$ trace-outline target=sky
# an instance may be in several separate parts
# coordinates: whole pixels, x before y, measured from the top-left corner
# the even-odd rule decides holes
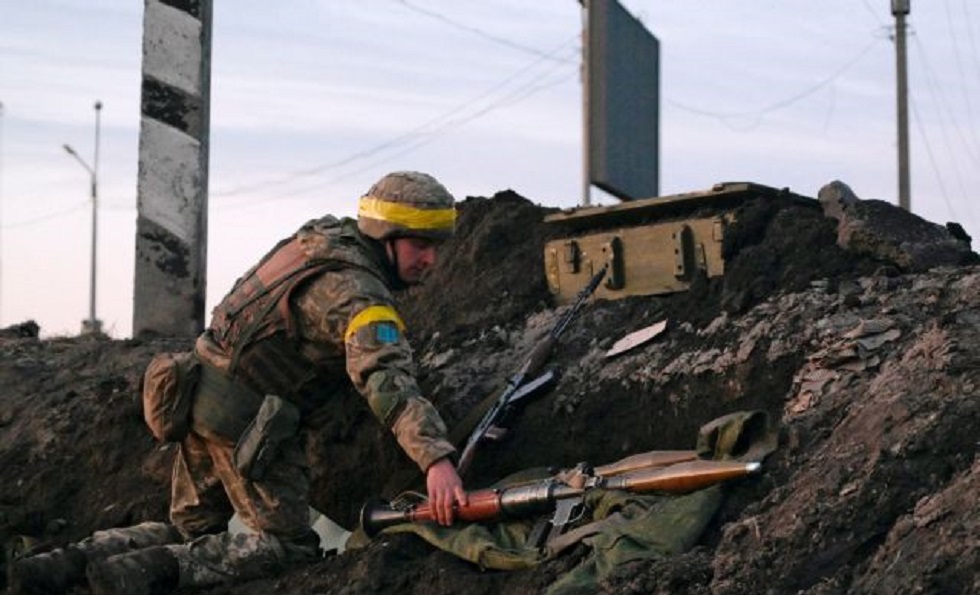
[[[275,5],[254,0],[215,1],[213,20],[207,286],[208,314],[240,274],[280,239],[314,216],[355,214],[357,198],[387,171],[418,170],[433,174],[459,199],[512,189],[540,206],[574,207],[582,201],[581,5],[575,0],[293,0]],[[887,0],[622,0],[622,4],[658,38],[661,52],[660,195],[705,190],[717,182],[750,181],[814,197],[825,183],[841,179],[860,197],[898,202],[895,23]],[[131,336],[138,157],[143,3],[130,0],[0,0],[0,328],[34,319],[44,337],[77,335],[89,314],[93,209],[89,186],[98,130],[96,316],[114,339]],[[911,0],[908,45],[911,210],[931,222],[957,221],[980,242],[980,7],[968,0]],[[593,190],[593,204],[615,204],[619,201]],[[63,150],[66,143],[75,150],[82,164]],[[103,105],[96,126],[95,101]]]

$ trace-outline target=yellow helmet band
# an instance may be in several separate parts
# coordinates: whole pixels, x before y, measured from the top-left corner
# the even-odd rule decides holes
[[[401,203],[386,201],[369,196],[363,196],[359,202],[359,217],[365,217],[390,223],[410,229],[425,230],[433,230],[450,229],[454,226],[457,214],[455,208],[443,209],[422,209]]]

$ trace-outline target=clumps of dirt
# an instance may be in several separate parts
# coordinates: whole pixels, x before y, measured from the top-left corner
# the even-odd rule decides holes
[[[0,329],[0,338],[38,338],[40,329],[39,325],[35,321],[30,320],[25,322]]]
[[[169,469],[153,471],[156,460],[169,449],[158,449],[145,427],[134,399],[142,372],[152,355],[159,351],[189,349],[190,340],[113,341],[101,336],[39,340],[34,337],[0,338],[0,444],[0,537],[9,548],[28,549],[81,538],[100,527],[123,526],[146,518],[166,518]]]
[[[914,275],[896,266],[894,252],[852,251],[841,246],[835,222],[805,203],[758,198],[745,202],[725,236],[726,276],[698,280],[688,293],[591,302],[562,336],[550,364],[559,376],[554,389],[529,401],[512,422],[505,440],[481,448],[466,487],[479,489],[510,473],[532,467],[606,463],[643,450],[692,448],[697,428],[715,417],[738,410],[763,410],[781,426],[781,444],[757,478],[727,485],[725,503],[694,548],[675,557],[623,565],[596,586],[594,593],[747,595],[751,593],[980,593],[980,550],[970,532],[980,525],[976,499],[978,445],[969,432],[980,420],[976,396],[980,386],[980,269],[954,266]],[[145,365],[158,351],[190,349],[192,338],[118,341],[97,337],[44,341],[15,329],[0,330],[0,536],[10,556],[79,539],[98,529],[166,518],[171,447],[154,443],[132,403]],[[498,392],[563,310],[554,308],[543,275],[543,245],[553,232],[542,221],[549,211],[508,190],[489,198],[471,197],[460,204],[459,234],[444,247],[439,268],[426,285],[405,293],[400,307],[416,348],[420,385],[453,427],[481,397]],[[589,547],[580,544],[561,557],[528,571],[486,572],[412,536],[394,535],[275,577],[216,588],[210,593],[256,595],[273,591],[332,594],[448,595],[458,593],[545,593],[562,573],[589,561]],[[307,425],[313,478],[312,505],[350,529],[366,499],[420,486],[422,477],[355,393],[337,393]],[[664,319],[670,322],[663,336],[614,359],[604,357],[610,345],[630,332]]]
[[[818,280],[826,283],[828,291],[836,291],[840,279],[870,274],[886,262],[872,253],[857,256],[837,246],[837,222],[825,216],[815,201],[811,204],[788,202],[772,197],[757,197],[736,209],[735,221],[726,229],[722,250],[726,266],[721,295],[721,306],[728,312],[740,314],[778,291],[786,293],[802,291]]]
[[[459,214],[456,234],[440,248],[440,262],[424,284],[407,292],[401,307],[411,333],[418,337],[429,337],[438,333],[443,341],[450,342],[494,325],[523,319],[549,305],[550,297],[543,273],[543,246],[555,232],[544,225],[543,216],[554,210],[536,205],[511,190],[496,193],[492,198],[470,197],[458,204]]]

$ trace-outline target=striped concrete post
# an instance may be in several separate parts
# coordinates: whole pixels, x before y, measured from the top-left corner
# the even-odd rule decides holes
[[[208,162],[212,0],[145,0],[144,21],[139,159],[133,330],[134,337],[149,333],[173,336],[194,336],[203,329],[206,285]]]

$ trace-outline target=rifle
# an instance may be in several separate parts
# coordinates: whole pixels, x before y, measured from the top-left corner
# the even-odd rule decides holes
[[[510,413],[519,401],[554,381],[554,371],[548,371],[528,382],[528,378],[537,375],[549,358],[558,339],[605,276],[608,264],[599,270],[579,293],[570,309],[565,312],[545,338],[537,344],[520,369],[508,379],[506,387],[490,406],[474,429],[469,435],[457,466],[457,471],[461,476],[467,471],[472,463],[477,446],[485,439],[499,439],[503,433],[500,424]]]
[[[699,459],[658,467],[647,468],[611,476],[591,475],[580,485],[574,486],[551,477],[543,480],[504,488],[469,492],[466,505],[455,504],[456,519],[469,522],[497,521],[508,518],[522,518],[553,510],[555,515],[551,522],[553,534],[564,529],[566,524],[575,520],[574,510],[579,507],[586,491],[594,489],[616,489],[639,493],[658,491],[677,493],[690,492],[723,481],[756,473],[762,468],[759,462],[716,461]],[[437,517],[427,501],[410,503],[402,502],[391,503],[376,501],[367,503],[361,510],[360,525],[365,534],[372,537],[387,527],[408,522],[431,522]],[[537,539],[528,539],[533,543],[538,546]]]

